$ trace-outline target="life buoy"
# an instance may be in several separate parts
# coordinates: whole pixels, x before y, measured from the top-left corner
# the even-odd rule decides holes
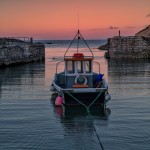
[[[105,95],[105,102],[107,102],[111,99],[111,95],[108,93],[106,94]]]
[[[87,78],[84,76],[78,75],[75,79],[75,84],[80,84],[87,85]]]

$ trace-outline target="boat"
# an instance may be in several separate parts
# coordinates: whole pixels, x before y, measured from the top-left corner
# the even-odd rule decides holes
[[[83,37],[79,30],[78,30],[74,38],[71,42],[63,57],[63,61],[58,62],[56,65],[56,72],[54,76],[54,78],[51,85],[51,91],[55,91],[58,95],[56,98],[55,103],[56,106],[66,106],[70,107],[77,106],[82,106],[86,108],[88,112],[90,108],[91,107],[95,105],[98,106],[98,105],[105,106],[108,101],[109,101],[111,97],[109,93],[108,92],[108,85],[105,79],[104,80],[104,76],[105,75],[100,72],[100,65],[98,62],[94,61],[94,57],[93,53],[91,49],[84,38]],[[79,44],[81,40],[82,40],[90,54],[81,53],[79,48]],[[76,52],[71,55],[67,54],[70,49],[70,48],[75,41],[76,45],[75,51]],[[64,63],[64,71],[59,72],[58,67],[61,63]],[[94,73],[94,68],[97,64],[98,71]]]

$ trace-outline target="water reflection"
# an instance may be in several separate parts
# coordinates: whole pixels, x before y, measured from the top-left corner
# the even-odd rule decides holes
[[[41,78],[45,76],[45,67],[44,63],[36,62],[38,63],[32,63],[16,66],[12,66],[4,68],[0,68],[0,96],[2,99],[2,92],[5,96],[6,93],[9,98],[12,94],[14,97],[15,92],[24,92],[24,91],[29,85],[33,85],[44,84],[37,78]]]
[[[64,107],[55,107],[54,110],[56,114],[60,117],[67,118],[74,118],[84,116],[84,117],[88,116],[86,109],[83,106],[79,107],[68,107],[62,106]],[[96,116],[94,117],[98,117],[104,120],[107,120],[111,112],[110,108],[103,109],[105,108],[103,107],[98,106],[96,107],[97,106],[92,106],[90,109],[90,113],[89,115],[93,117]]]
[[[144,75],[150,75],[150,60],[146,59],[144,60],[140,59],[136,60],[138,59],[134,60],[120,60],[110,59],[108,62],[108,67],[109,75],[111,75],[110,77],[115,75],[116,77],[116,75],[119,76],[123,75],[126,76],[130,75],[134,75],[140,72],[142,77],[142,75],[146,76]]]
[[[150,60],[116,60],[110,59],[108,63],[108,71],[109,85],[111,85],[110,89],[113,94],[118,94],[131,96],[136,94],[137,95],[141,96],[150,94],[149,92],[150,86]]]
[[[0,84],[0,99],[1,97],[1,91],[2,93],[1,85],[1,81]]]
[[[55,107],[54,104],[55,98],[57,95],[58,94],[54,93],[51,95],[51,99],[50,101],[53,105],[54,111],[56,115],[56,116],[60,118],[60,123],[62,124],[63,130],[64,140],[68,141],[66,142],[70,141],[72,149],[102,149],[100,144],[101,140],[101,131],[104,126],[108,126],[108,120],[111,113],[111,110],[108,108],[107,107],[104,111],[104,107],[98,107],[92,106],[90,109],[90,114],[88,114],[85,108],[81,106],[82,107]]]

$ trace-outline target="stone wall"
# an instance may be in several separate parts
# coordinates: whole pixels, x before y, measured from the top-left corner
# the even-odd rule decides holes
[[[109,50],[108,50],[110,58],[150,58],[150,38],[143,37],[137,36],[129,36],[125,37],[121,36],[118,36],[108,39]]]
[[[0,46],[0,66],[7,65],[15,64],[20,63],[25,63],[35,61],[40,61],[45,59],[45,49],[44,44],[24,44],[22,45],[6,45]]]

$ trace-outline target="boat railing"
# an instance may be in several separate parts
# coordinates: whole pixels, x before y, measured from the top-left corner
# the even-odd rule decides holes
[[[58,65],[63,62],[65,61],[63,60],[64,61],[59,61],[56,65],[56,75],[58,71]]]
[[[98,68],[98,71],[100,75],[100,63],[99,62],[93,61],[93,62],[97,64]],[[93,66],[94,66],[94,65],[93,64]],[[93,69],[94,69],[94,68],[93,67]]]

